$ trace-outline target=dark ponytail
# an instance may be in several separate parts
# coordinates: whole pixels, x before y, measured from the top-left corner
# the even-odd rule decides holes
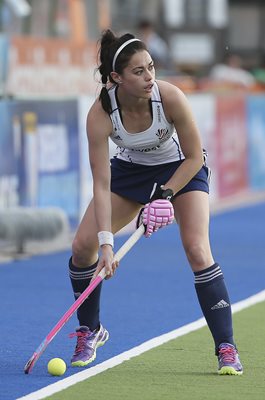
[[[111,47],[115,44],[116,38],[112,31],[106,30],[103,34],[100,42],[100,46],[99,55],[100,65],[98,69],[101,76],[102,88],[100,93],[99,98],[102,104],[103,109],[108,113],[112,112],[111,111],[111,104],[110,99],[108,94],[107,85],[108,81],[112,82],[111,75],[110,77],[110,72],[112,72],[111,63],[111,56],[110,51]]]
[[[103,86],[100,93],[99,98],[102,104],[103,109],[108,113],[112,112],[111,111],[111,105],[110,98],[108,92],[107,85],[109,82],[115,84],[115,81],[111,78],[111,73],[113,69],[112,65],[114,56],[118,48],[125,42],[130,39],[134,38],[133,35],[128,33],[117,38],[111,30],[107,30],[103,32],[100,42],[99,57],[100,64],[98,70],[101,75],[101,81]],[[146,50],[146,47],[143,42],[139,41],[135,41],[123,50],[118,57],[115,64],[115,71],[120,74],[127,65],[132,55],[137,51],[142,50]]]

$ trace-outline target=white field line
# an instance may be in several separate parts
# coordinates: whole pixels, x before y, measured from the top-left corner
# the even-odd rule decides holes
[[[49,396],[98,374],[103,372],[120,364],[147,351],[159,346],[169,341],[199,329],[202,327],[206,326],[206,322],[204,318],[200,318],[200,319],[167,333],[147,341],[142,344],[120,354],[93,367],[84,370],[39,390],[25,396],[19,398],[16,400],[39,400]],[[235,313],[265,300],[265,290],[264,290],[244,300],[238,302],[232,305],[232,312]]]

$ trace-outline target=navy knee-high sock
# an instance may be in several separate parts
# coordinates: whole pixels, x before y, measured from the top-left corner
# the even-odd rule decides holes
[[[77,315],[79,322],[80,326],[86,326],[90,328],[90,330],[94,330],[99,327],[100,322],[99,318],[100,304],[100,297],[102,281],[91,294],[77,310]],[[85,268],[78,268],[72,264],[72,256],[69,261],[69,273],[70,277],[75,298],[76,300],[80,295],[88,286],[96,269],[97,263],[94,264]]]
[[[229,343],[234,345],[231,306],[223,275],[220,267],[216,262],[214,265],[204,270],[194,273],[195,277],[195,286],[199,302],[203,313],[213,337],[215,344],[216,354],[218,354],[218,348],[221,343]]]

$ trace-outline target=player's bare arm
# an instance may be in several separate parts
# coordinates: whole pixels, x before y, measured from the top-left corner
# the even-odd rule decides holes
[[[87,134],[89,145],[89,156],[93,179],[94,205],[98,232],[111,232],[111,204],[110,181],[109,149],[108,138],[112,128],[109,117],[102,108],[100,103],[96,101],[88,113],[87,122]],[[107,271],[107,275],[111,276],[114,273],[112,264],[113,258],[113,253],[112,248],[108,243],[101,246],[102,254],[99,261],[95,276],[105,265]]]
[[[108,116],[102,109],[100,104],[97,100],[89,111],[87,119],[87,134],[89,146],[89,157],[93,178],[93,184],[96,218],[98,227],[98,231],[111,231],[111,214],[110,191],[110,176],[109,155],[108,138],[111,131],[111,124]]]
[[[171,188],[175,193],[187,184],[190,180],[198,171],[202,167],[203,163],[202,146],[199,132],[194,119],[192,112],[185,95],[180,89],[169,83],[158,81],[159,86],[166,116],[169,122],[173,122],[177,132],[182,150],[185,156],[185,160],[165,185],[165,188]]]

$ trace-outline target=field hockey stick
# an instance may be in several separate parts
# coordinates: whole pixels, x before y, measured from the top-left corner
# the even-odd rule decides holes
[[[99,273],[96,277],[79,297],[73,304],[65,313],[62,317],[48,334],[35,351],[24,367],[25,374],[30,373],[34,366],[37,361],[54,338],[61,329],[71,317],[74,313],[99,284],[103,281],[106,276],[105,266]],[[140,238],[143,234],[145,229],[144,225],[140,225],[138,228],[128,239],[121,247],[114,256],[114,261],[120,261],[133,246]]]

